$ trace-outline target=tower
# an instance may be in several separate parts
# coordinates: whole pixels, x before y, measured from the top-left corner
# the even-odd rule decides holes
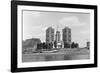
[[[60,35],[60,31],[56,31],[55,40],[57,47],[57,48],[61,48],[61,44]]]
[[[46,43],[53,43],[54,41],[54,29],[52,27],[48,27],[50,28],[47,28],[46,33]]]
[[[72,44],[71,43],[71,29],[67,27],[65,27],[62,31],[62,39],[64,43]]]
[[[60,31],[56,31],[55,40],[58,44],[60,41]]]

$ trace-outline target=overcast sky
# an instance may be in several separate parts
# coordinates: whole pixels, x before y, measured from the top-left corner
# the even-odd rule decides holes
[[[71,13],[63,12],[53,12],[37,11],[23,11],[23,40],[25,40],[31,38],[41,38],[39,39],[43,42],[45,42],[46,36],[45,37],[46,33],[47,32],[45,32],[48,27],[51,26],[56,30],[54,31],[59,30],[62,35],[62,29],[66,26],[70,27],[71,28],[72,36],[72,41],[79,43],[80,47],[82,47],[86,46],[86,41],[89,41],[90,39],[90,14],[82,13],[75,13],[69,12]],[[57,28],[58,26],[58,30]]]

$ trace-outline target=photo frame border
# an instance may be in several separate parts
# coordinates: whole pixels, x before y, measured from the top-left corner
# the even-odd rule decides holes
[[[50,70],[54,70],[67,69],[71,69],[82,68],[86,68],[97,67],[97,6],[95,5],[88,5],[74,4],[57,3],[42,2],[28,1],[11,1],[11,72],[18,72],[33,71],[39,71]],[[87,9],[93,9],[94,11],[94,43],[95,41],[94,46],[95,49],[94,50],[94,64],[88,64],[74,65],[65,65],[55,66],[37,67],[32,67],[22,68],[18,68],[17,63],[17,27],[18,29],[17,24],[17,9],[18,5],[22,5],[33,6],[38,6],[53,7],[68,8],[72,8]]]

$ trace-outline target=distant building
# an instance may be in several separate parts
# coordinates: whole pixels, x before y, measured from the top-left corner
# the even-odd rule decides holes
[[[56,31],[55,40],[58,44],[61,40],[60,39],[60,31]]]
[[[62,31],[62,42],[61,40],[61,36],[60,31],[58,31],[57,29],[56,34],[54,34],[54,29],[52,27],[48,27],[50,28],[47,28],[46,33],[46,43],[53,43],[54,45],[54,41],[56,42],[57,46],[57,48],[64,48],[64,43],[72,44],[71,43],[71,29],[67,27],[65,27]],[[54,40],[54,35],[55,35],[55,39]]]
[[[36,50],[37,48],[37,44],[41,43],[41,40],[37,38],[30,38],[32,39],[28,39],[24,41],[22,41],[22,51],[25,52],[31,52]]]
[[[90,46],[90,42],[87,42],[87,47],[89,50]]]
[[[64,43],[72,44],[71,43],[71,29],[67,27],[65,27],[62,31],[62,39]]]
[[[62,44],[61,45],[60,35],[60,31],[56,31],[55,40],[57,44],[57,48],[61,48]]]
[[[49,27],[46,31],[46,43],[54,43],[54,29],[51,27]]]

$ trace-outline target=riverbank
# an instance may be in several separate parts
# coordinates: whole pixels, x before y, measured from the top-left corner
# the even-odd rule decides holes
[[[60,52],[52,53],[37,53],[27,54],[23,54],[22,57],[22,62],[32,62],[45,61],[52,61],[65,60],[75,60],[88,59],[90,58],[90,53],[88,49],[80,49],[82,50],[76,49],[62,49],[60,50],[58,51]]]

